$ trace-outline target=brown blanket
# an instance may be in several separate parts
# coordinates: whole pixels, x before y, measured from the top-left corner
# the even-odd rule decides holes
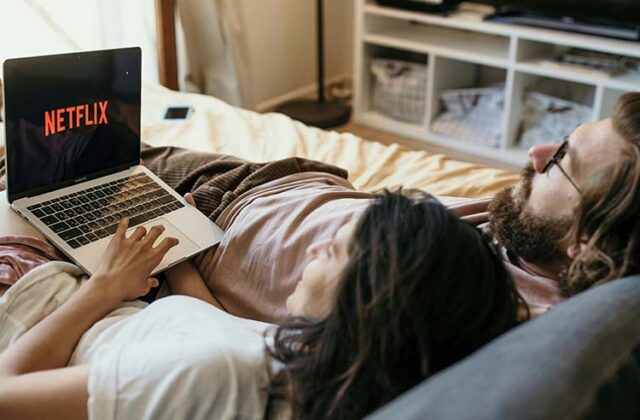
[[[142,144],[141,162],[182,195],[190,191],[195,197],[198,209],[215,222],[224,209],[238,196],[255,187],[291,174],[307,172],[324,172],[346,179],[348,174],[345,170],[326,164],[300,158],[290,158],[264,163],[251,163],[232,156],[196,152],[173,147],[155,148]],[[28,271],[51,259],[63,259],[60,254],[42,254],[43,248],[55,251],[51,245],[34,238],[20,237],[5,237],[1,247],[3,259],[0,264],[0,294]],[[6,181],[5,158],[0,158],[0,191],[6,189]],[[215,252],[215,248],[206,252]]]
[[[198,152],[172,147],[153,148],[145,145],[141,154],[143,164],[179,193],[183,195],[189,192],[193,193],[198,208],[214,222],[224,208],[236,198],[254,187],[288,175],[304,172],[325,172],[347,179],[348,174],[345,170],[328,164],[301,158],[288,158],[265,163],[254,163],[230,156]]]
[[[305,172],[326,172],[346,179],[348,175],[346,170],[328,164],[301,158],[289,158],[263,163],[248,162],[232,156],[199,152],[173,147],[162,147],[154,148],[143,143],[141,153],[142,163],[169,185],[182,195],[190,192],[194,195],[198,209],[214,221],[227,205],[240,195],[254,187],[290,174]],[[6,190],[6,167],[4,158],[0,158],[0,191]]]

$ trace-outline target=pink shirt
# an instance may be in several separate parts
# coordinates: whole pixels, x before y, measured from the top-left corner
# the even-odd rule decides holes
[[[353,218],[359,216],[370,203],[371,194],[356,191],[346,180],[329,174],[309,172],[290,175],[252,189],[239,197],[224,210],[215,222],[226,231],[219,246],[196,258],[196,265],[209,286],[226,310],[238,316],[270,322],[281,320],[288,315],[285,303],[288,296],[293,292],[306,264],[306,248],[313,243],[331,238],[338,229]]]

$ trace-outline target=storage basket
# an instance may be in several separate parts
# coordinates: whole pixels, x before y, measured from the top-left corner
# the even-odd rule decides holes
[[[522,134],[520,140],[520,147],[527,148],[540,143],[559,142],[581,124],[590,120],[592,115],[591,107],[574,102],[557,98],[552,96],[537,92],[525,93],[522,124]]]
[[[423,123],[425,116],[425,109],[427,74],[427,65],[405,61],[377,58],[372,60],[371,66],[372,82],[372,106],[374,110],[395,119],[413,123]]]
[[[434,132],[454,138],[465,139],[469,142],[495,147],[499,146],[501,138],[501,130],[504,106],[504,86],[501,84],[496,86],[481,88],[455,89],[447,90],[440,94],[441,105],[443,110],[432,123],[431,128]]]

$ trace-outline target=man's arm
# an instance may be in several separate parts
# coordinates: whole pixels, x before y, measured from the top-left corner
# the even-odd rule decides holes
[[[172,294],[190,296],[202,300],[219,308],[224,309],[220,303],[211,292],[197,269],[189,259],[167,270],[165,274],[170,289]]]
[[[204,301],[224,310],[224,307],[212,293],[201,275],[190,259],[175,266],[168,269],[165,273],[166,278],[172,294],[190,296]],[[195,199],[192,194],[187,193],[184,197],[188,204],[196,207]]]
[[[492,199],[493,198],[487,198],[483,199],[479,199],[466,201],[464,203],[451,205],[447,207],[448,210],[462,219],[475,225],[479,225],[488,221],[488,206]]]

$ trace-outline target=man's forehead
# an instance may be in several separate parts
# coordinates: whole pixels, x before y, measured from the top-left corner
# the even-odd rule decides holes
[[[596,122],[583,124],[574,131],[570,137],[569,141],[570,153],[574,168],[577,174],[581,174],[590,170],[608,161],[616,158],[617,154],[621,152],[621,147],[624,143],[624,139],[614,130],[611,119],[606,119]]]

